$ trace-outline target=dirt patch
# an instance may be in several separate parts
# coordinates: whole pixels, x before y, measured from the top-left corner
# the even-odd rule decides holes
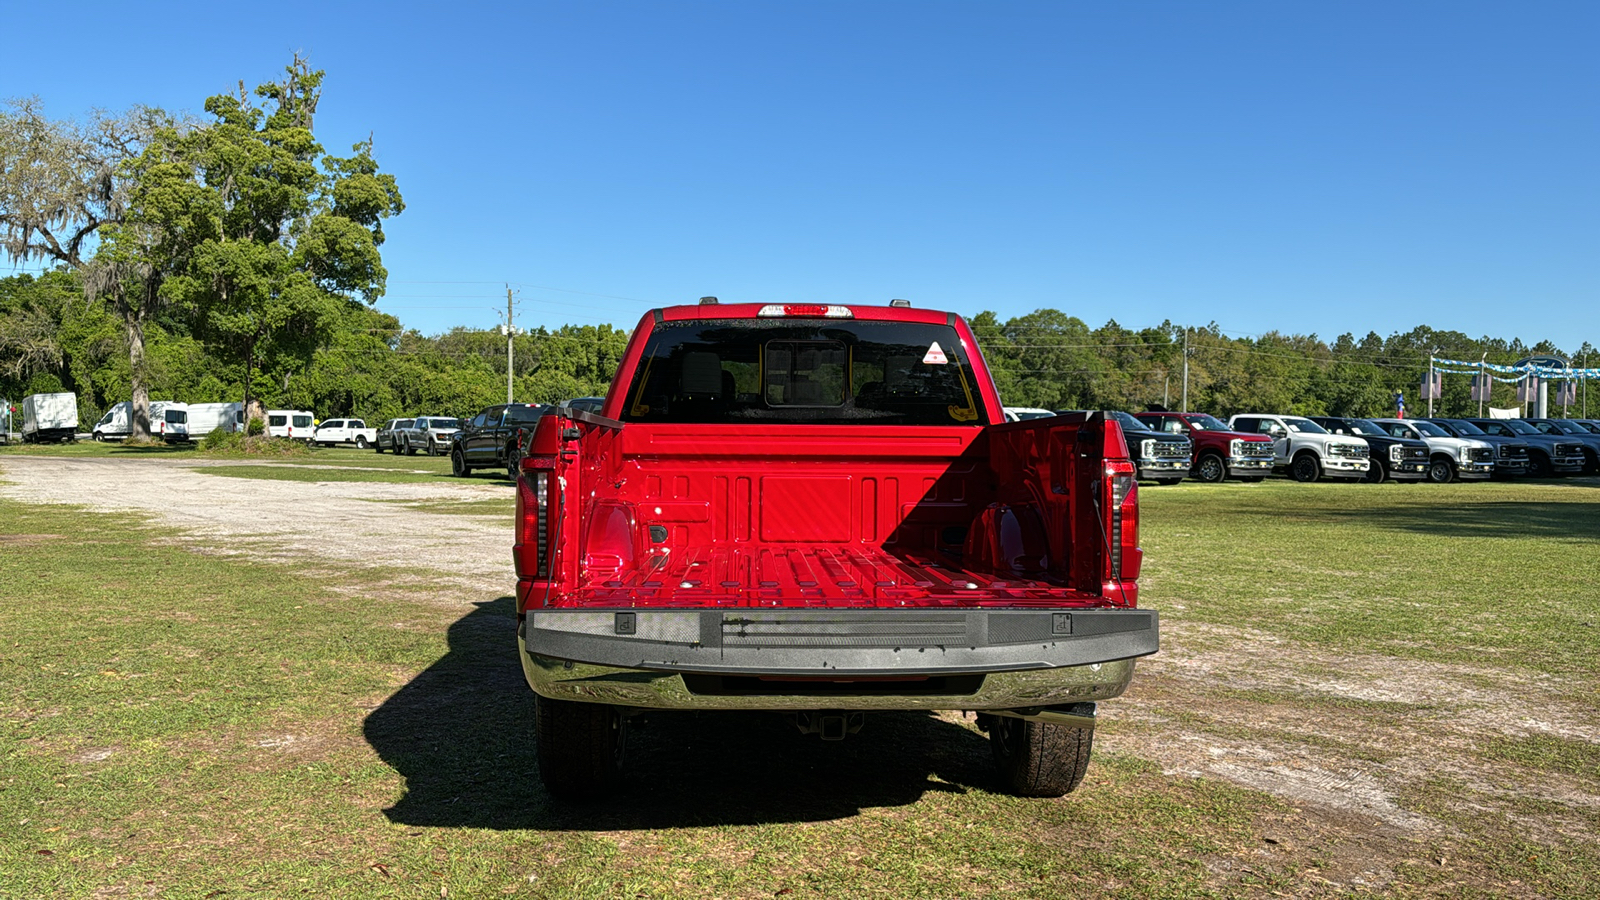
[[[214,463],[196,460],[18,457],[5,460],[0,496],[31,503],[68,504],[106,511],[136,511],[153,516],[157,522],[180,529],[185,546],[215,555],[242,555],[304,565],[326,562],[369,567],[380,571],[429,573],[427,589],[412,591],[414,601],[458,606],[511,592],[516,581],[509,551],[512,540],[509,523],[433,515],[407,508],[407,502],[467,502],[505,498],[506,485],[463,483],[310,482],[218,479],[194,471]]]
[[[1463,786],[1465,795],[1446,804],[1466,817],[1485,802],[1526,830],[1545,838],[1574,838],[1570,813],[1600,809],[1600,794],[1594,781],[1545,770],[1505,765],[1485,754],[1488,740],[1541,734],[1600,742],[1600,731],[1584,711],[1563,700],[1577,685],[1557,675],[1404,660],[1380,655],[1341,654],[1243,629],[1180,624],[1164,621],[1162,654],[1142,662],[1126,699],[1106,708],[1110,726],[1097,735],[1097,749],[1125,752],[1160,764],[1166,775],[1219,778],[1272,794],[1288,801],[1375,819],[1388,829],[1415,839],[1451,836],[1456,829],[1416,810],[1415,798],[1433,795],[1441,782]],[[1520,809],[1529,797],[1551,805],[1549,815],[1531,815]],[[1594,834],[1577,836],[1589,843],[1600,843]]]
[[[61,539],[63,535],[53,534],[0,534],[0,544],[18,544],[23,545],[43,543],[49,541]]]

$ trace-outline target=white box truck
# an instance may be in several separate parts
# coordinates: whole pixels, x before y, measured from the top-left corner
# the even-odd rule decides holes
[[[74,440],[78,424],[77,398],[74,392],[29,395],[23,399],[23,417],[22,438],[25,443],[66,442]]]
[[[150,404],[150,421],[151,437],[173,443],[189,440],[187,404],[181,402],[153,400]],[[126,439],[132,434],[132,401],[123,401],[113,406],[92,428],[92,438],[97,441]]]

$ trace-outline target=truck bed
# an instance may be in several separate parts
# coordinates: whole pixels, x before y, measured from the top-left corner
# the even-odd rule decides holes
[[[1077,424],[1062,420],[1011,423],[980,428],[883,428],[868,426],[687,426],[619,423],[588,413],[574,415],[584,438],[564,444],[566,456],[534,454],[527,462],[535,474],[545,465],[562,472],[564,508],[552,516],[553,546],[582,548],[576,556],[557,553],[558,584],[527,578],[521,590],[521,608],[1105,608],[1132,605],[1131,592],[1108,597],[1097,574],[1103,527],[1082,485],[1098,479],[1098,462],[1089,473],[1078,473]],[[1004,531],[1001,567],[968,545],[969,531],[983,536]],[[1034,526],[982,518],[986,511],[1020,511]],[[1089,547],[1080,546],[1076,534],[1090,537]]]
[[[959,607],[1085,607],[1106,605],[1100,596],[1038,579],[1005,579],[963,568],[953,557],[913,553],[893,554],[880,547],[862,544],[790,545],[779,547],[698,546],[668,557],[656,568],[623,572],[599,582],[589,582],[565,597],[575,605],[678,607]]]

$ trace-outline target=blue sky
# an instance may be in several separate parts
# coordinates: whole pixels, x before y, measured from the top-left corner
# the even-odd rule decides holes
[[[380,164],[398,177],[408,210],[388,225],[389,294],[378,305],[424,333],[494,325],[511,282],[521,325],[612,322],[629,328],[644,309],[715,294],[727,301],[883,302],[901,296],[920,306],[1009,316],[1053,306],[1095,325],[1217,324],[1230,333],[1389,333],[1423,325],[1481,335],[1600,344],[1600,6],[1592,3],[746,2],[327,4],[264,16],[259,5],[74,4],[70,14],[33,3],[8,12],[0,96],[38,95],[55,117],[142,103],[197,110],[207,95],[274,78],[297,49],[328,73],[316,130],[330,152],[374,133]]]

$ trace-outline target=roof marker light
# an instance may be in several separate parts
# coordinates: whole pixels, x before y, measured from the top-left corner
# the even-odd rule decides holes
[[[704,296],[699,299],[699,305],[718,305],[720,300],[715,296]]]
[[[903,308],[909,308],[911,305],[910,301],[905,299],[893,299],[889,303],[890,307]]]
[[[806,304],[767,304],[758,311],[758,317],[785,317],[790,316],[805,317],[853,318],[853,312],[849,307],[838,305]]]

